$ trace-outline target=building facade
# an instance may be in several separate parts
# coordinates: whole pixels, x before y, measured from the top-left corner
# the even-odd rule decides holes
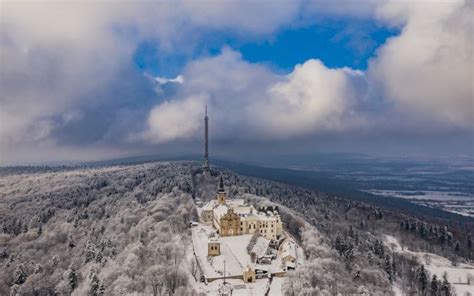
[[[241,233],[240,229],[241,227],[240,216],[235,213],[234,212],[232,208],[231,208],[226,211],[228,212],[221,217],[220,218],[220,224],[219,235],[221,236],[225,236],[240,235]]]
[[[211,239],[210,239],[208,243],[208,256],[218,256],[221,254],[220,251],[220,242],[215,238]]]
[[[281,218],[277,207],[262,207],[257,210],[253,205],[249,205],[242,199],[235,199],[227,200],[227,194],[224,187],[222,177],[221,177],[216,199],[209,202],[203,208],[200,217],[202,222],[212,224],[220,236],[227,236],[258,233],[262,236],[270,240],[276,240],[281,237],[283,230]]]

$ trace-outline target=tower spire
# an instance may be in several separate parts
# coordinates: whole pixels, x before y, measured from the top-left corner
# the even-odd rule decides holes
[[[225,190],[222,176],[220,177],[219,186],[219,192],[225,192]]]
[[[204,163],[203,168],[205,172],[209,172],[210,171],[209,164],[208,142],[208,121],[207,108],[207,104],[205,107],[205,115],[204,119],[205,123],[205,148],[204,159]]]

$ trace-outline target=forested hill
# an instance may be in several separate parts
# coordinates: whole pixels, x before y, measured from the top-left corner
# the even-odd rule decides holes
[[[352,294],[391,295],[393,286],[399,286],[411,293],[425,292],[427,282],[419,282],[420,278],[431,279],[418,260],[390,250],[385,244],[385,235],[389,234],[413,250],[426,251],[442,255],[457,263],[466,261],[470,254],[469,240],[466,232],[412,216],[309,189],[261,179],[242,176],[225,169],[214,168],[212,178],[203,178],[199,162],[175,161],[97,167],[14,168],[2,169],[0,177],[0,295],[119,295],[133,293],[152,295],[196,295],[195,282],[199,277],[190,252],[190,239],[189,222],[197,219],[195,198],[206,199],[214,198],[217,176],[222,175],[230,198],[243,197],[255,204],[275,203],[280,207],[285,229],[301,242],[306,254],[306,265],[287,276],[284,287],[286,295],[323,295],[333,293]]]

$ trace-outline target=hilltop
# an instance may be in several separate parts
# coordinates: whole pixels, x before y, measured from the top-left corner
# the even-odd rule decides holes
[[[400,243],[414,251],[437,254],[454,263],[469,264],[469,250],[465,239],[468,235],[416,217],[318,191],[256,178],[246,177],[221,168],[213,168],[210,178],[203,178],[199,163],[186,161],[174,161],[127,165],[104,166],[96,168],[10,169],[0,177],[0,223],[2,230],[0,237],[0,268],[5,271],[0,278],[0,294],[12,294],[111,295],[131,293],[182,295],[198,295],[200,276],[193,262],[190,221],[199,221],[196,200],[210,200],[216,196],[218,176],[224,177],[228,199],[243,198],[256,208],[263,206],[278,206],[284,229],[303,247],[305,264],[288,273],[281,281],[282,294],[289,295],[343,293],[365,293],[373,295],[390,295],[398,291],[411,292],[422,291],[423,285],[418,280],[421,272],[431,281],[430,273],[422,268],[422,262],[389,247],[385,235],[396,237]]]

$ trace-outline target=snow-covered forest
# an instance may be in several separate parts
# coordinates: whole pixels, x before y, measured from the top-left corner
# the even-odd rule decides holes
[[[202,178],[198,162],[161,162],[146,164],[92,168],[4,168],[0,175],[0,295],[122,295],[131,293],[149,295],[197,295],[193,287],[199,278],[195,263],[190,255],[190,235],[189,222],[197,219],[194,198],[198,197],[204,200],[214,198],[217,180]],[[214,178],[222,174],[230,197],[241,197],[256,205],[275,203],[279,206],[284,226],[304,247],[307,264],[286,276],[284,286],[284,295],[324,295],[343,294],[390,295],[398,291],[412,295],[452,295],[454,291],[447,277],[434,278],[424,266],[425,262],[403,252],[394,252],[383,238],[389,234],[414,251],[430,252],[449,258],[453,265],[468,263],[472,246],[469,233],[451,230],[433,222],[314,191],[259,179],[245,177],[217,167],[213,172]]]

